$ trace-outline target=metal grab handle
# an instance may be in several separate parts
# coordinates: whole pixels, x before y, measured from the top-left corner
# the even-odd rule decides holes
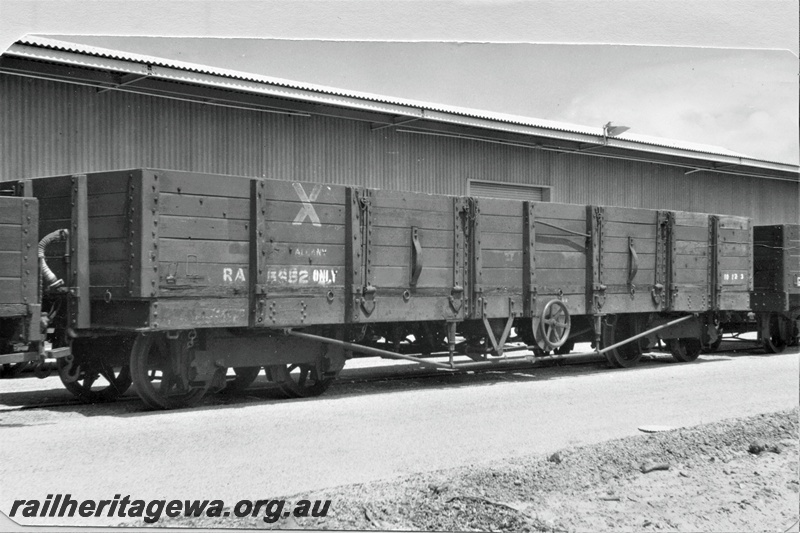
[[[630,264],[630,268],[627,283],[631,285],[638,271],[638,255],[634,248],[634,242],[632,237],[629,237]]]
[[[412,243],[412,267],[410,283],[410,287],[416,287],[419,278],[423,267],[423,256],[422,254],[423,250],[419,238],[419,232],[417,227],[411,227]]]

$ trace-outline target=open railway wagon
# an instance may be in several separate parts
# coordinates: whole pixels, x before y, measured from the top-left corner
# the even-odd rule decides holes
[[[753,232],[754,286],[750,296],[750,313],[740,312],[730,312],[722,313],[719,318],[719,333],[738,335],[744,333],[755,331],[759,342],[768,353],[780,353],[790,346],[797,346],[800,333],[800,225],[794,224],[755,226]],[[718,342],[708,347],[708,351],[714,351],[718,346]]]
[[[537,357],[560,357],[577,341],[590,341],[612,366],[632,366],[648,344],[663,338],[679,361],[695,360],[703,344],[716,341],[715,314],[748,307],[752,280],[751,226],[747,218],[668,211],[442,196],[275,180],[143,169],[24,180],[14,185],[39,199],[39,238],[56,233],[70,244],[64,249],[51,245],[43,268],[51,270],[41,301],[55,334],[73,352],[60,360],[60,374],[70,390],[86,401],[109,400],[132,384],[147,406],[164,409],[195,404],[206,392],[225,388],[227,368],[236,369],[235,387],[249,385],[262,367],[289,397],[320,395],[353,353],[407,359],[445,370],[497,364],[524,358],[509,356],[512,330]],[[423,357],[439,350],[450,356],[448,362]],[[110,384],[98,390],[94,383],[101,374]]]
[[[39,202],[34,198],[25,196],[26,191],[11,188],[0,191],[0,362],[6,375],[13,375],[21,369],[31,364],[35,365],[35,373],[42,378],[49,373],[43,363],[46,358],[64,357],[69,355],[69,346],[54,348],[45,342],[50,316],[41,314],[40,293],[40,278],[38,262],[39,222]]]

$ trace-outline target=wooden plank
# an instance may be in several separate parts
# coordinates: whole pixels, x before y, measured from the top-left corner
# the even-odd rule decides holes
[[[128,222],[124,215],[117,216],[89,217],[89,236],[90,240],[101,239],[125,239],[128,235]]]
[[[21,252],[7,251],[0,251],[0,277],[11,277],[20,276],[21,272],[22,254]]]
[[[66,220],[71,220],[71,213],[70,196],[63,196],[61,197],[47,197],[39,199],[40,205],[40,218],[43,220],[59,219]]]
[[[22,229],[20,225],[2,224],[0,227],[0,251],[17,251],[21,250],[22,242]]]
[[[398,266],[392,267],[381,266],[377,267],[373,267],[373,282],[376,287],[381,288],[399,287],[402,288],[409,287],[411,271],[410,266]],[[435,267],[424,267],[417,282],[417,288],[427,288],[452,287],[452,267],[447,268]]]
[[[509,217],[511,216],[489,216],[483,215],[481,219],[481,227],[482,231],[489,232],[507,233],[522,234],[523,230],[523,221],[521,216]]]
[[[373,246],[382,245],[392,245],[407,246],[411,246],[411,235],[410,228],[398,228],[377,227],[373,228],[372,240]],[[451,249],[453,245],[453,235],[452,231],[425,229],[419,232],[419,240],[424,248],[447,248]],[[488,237],[483,236],[485,243]]]
[[[87,175],[87,187],[89,196],[113,193],[128,193],[128,186],[132,176],[134,176],[142,171],[113,171],[109,172],[92,173]]]
[[[678,242],[683,241],[704,242],[708,242],[709,238],[709,234],[708,227],[686,226],[675,226],[673,235],[673,239]]]
[[[708,256],[688,255],[676,255],[674,262],[676,269],[694,269],[698,270],[700,269],[705,270],[708,266]]]
[[[727,215],[718,215],[719,225],[720,229],[731,229],[748,231],[750,227],[750,219],[746,217]]]
[[[720,295],[719,304],[719,310],[749,310],[750,306],[750,293],[746,291],[738,292],[723,291]]]
[[[298,216],[303,214],[305,209],[302,203],[298,202],[280,201],[275,201],[269,200],[264,202],[265,213],[263,218],[267,221],[290,222],[294,222]],[[314,212],[318,218],[321,225],[337,224],[341,225],[345,224],[345,205],[338,205],[320,204],[314,206]],[[300,224],[313,225],[313,223],[306,217]]]
[[[741,243],[748,244],[750,241],[750,236],[749,231],[745,230],[733,229],[720,229],[719,232],[720,238],[720,242],[725,243]]]
[[[586,271],[584,267],[583,269],[537,269],[536,275],[537,277],[537,285],[555,286],[564,285],[580,285],[585,286],[586,280]]]
[[[345,237],[345,226],[331,224],[319,227],[308,224],[295,225],[289,222],[271,222],[267,224],[266,239],[279,242],[294,242],[306,244],[319,244],[323,245],[332,244],[343,244]]]
[[[655,226],[657,222],[657,211],[646,209],[618,207],[609,206],[604,208],[604,218],[606,222],[614,222],[651,225]]]
[[[238,264],[247,264],[249,260],[249,242],[233,241],[196,240],[171,239],[162,238],[159,242],[159,260],[166,262],[185,262],[188,258],[197,257],[197,262],[212,262]]]
[[[586,206],[582,205],[569,204],[546,202],[533,202],[537,220],[538,218],[557,220],[576,220],[583,221],[585,229],[586,210]]]
[[[522,268],[524,257],[523,251],[519,250],[507,250],[503,251],[495,250],[484,250],[482,253],[482,262],[484,267],[494,268],[495,267],[503,267],[518,266]]]
[[[161,215],[185,215],[190,214],[199,218],[221,218],[241,220],[249,220],[250,200],[241,198],[229,197],[211,197],[202,195],[180,194],[162,192],[159,197],[159,211]]]
[[[586,268],[586,257],[584,253],[575,251],[541,251],[537,249],[535,256],[535,266],[536,270],[548,268],[550,269],[559,268],[575,269]]]
[[[751,252],[751,248],[749,244],[722,243],[718,245],[720,255],[727,257],[749,257]]]
[[[537,232],[535,240],[536,246],[536,251],[537,257],[539,252],[554,251],[568,251],[577,252],[583,254],[587,253],[586,240],[584,237],[573,237],[567,236],[561,237],[541,235]]]
[[[265,257],[265,263],[273,265],[288,265],[302,263],[306,263],[309,265],[328,266],[345,265],[345,245],[339,245],[315,246],[313,245],[299,245],[295,243],[268,243],[264,245]],[[382,255],[378,255],[375,260],[380,260]]]
[[[522,249],[522,234],[483,232],[481,234],[481,247],[482,251],[491,250],[498,250],[502,251],[507,250],[517,251]]]
[[[452,205],[448,211],[425,211],[394,209],[373,207],[371,210],[371,223],[373,228],[380,227],[392,227],[409,228],[414,225],[422,230],[427,229],[453,230],[453,224]]]
[[[489,198],[480,197],[479,202],[480,211],[482,216],[512,216],[522,218],[523,212],[523,202],[520,200],[513,200]]]
[[[206,218],[198,218],[183,216],[163,216],[159,216],[159,233],[161,238],[185,239],[246,241],[249,237],[249,221]]]
[[[92,261],[90,268],[90,286],[107,286],[122,287],[127,285],[127,278],[129,271],[129,263],[126,261]]]
[[[687,284],[708,285],[708,273],[706,269],[678,269],[674,274],[674,282],[680,284]]]
[[[675,226],[683,226],[708,228],[708,214],[679,211],[675,211],[674,214]]]
[[[484,268],[482,272],[482,284],[485,290],[489,290],[494,287],[513,288],[521,292],[523,285],[523,271],[521,267],[519,268]]]
[[[70,225],[70,219],[45,219],[40,216],[39,223],[39,236],[40,240],[46,235],[54,231],[61,229],[68,229]]]
[[[35,197],[39,199],[41,207],[42,199],[55,197],[70,198],[71,176],[63,176],[36,178],[31,180]]]
[[[198,297],[221,296],[234,296],[248,293],[250,275],[249,266],[245,264],[219,263],[177,263],[159,262],[159,296],[164,297],[187,296]]]
[[[629,274],[628,268],[604,268],[602,275],[603,282],[607,285],[627,285],[627,281]],[[654,268],[642,268],[640,267],[633,281],[634,285],[652,285],[655,280],[655,272]]]
[[[248,298],[209,298],[207,299],[166,299],[158,301],[158,310],[157,325],[151,324],[157,328],[163,330],[189,328],[197,328],[212,327],[216,328],[229,327],[244,327],[248,325]]]
[[[129,250],[128,243],[122,240],[116,239],[102,240],[104,239],[97,239],[92,241],[89,250],[89,258],[91,263],[98,261],[122,261],[129,262]]]
[[[625,237],[611,237],[605,236],[602,242],[603,253],[629,253],[629,240]],[[638,254],[655,254],[656,250],[656,244],[655,239],[640,239],[635,240],[634,247]]]
[[[13,303],[11,304],[0,304],[0,318],[15,317],[20,317],[28,315],[28,308],[27,304],[17,303]]]
[[[583,220],[563,220],[548,218],[541,216],[535,216],[537,238],[539,235],[564,236],[570,236],[575,234],[569,232],[576,232],[582,234],[587,234],[585,215]]]
[[[390,209],[430,211],[447,212],[452,212],[453,206],[453,200],[451,196],[437,195],[396,191],[380,190],[372,190],[371,206],[377,209]]]
[[[17,225],[21,224],[22,216],[22,199],[13,197],[0,197],[0,224],[4,224]]]
[[[22,296],[20,278],[19,274],[14,277],[0,277],[0,304],[15,304],[22,303]]]
[[[345,192],[347,187],[335,185],[325,185],[317,183],[303,182],[294,182],[278,180],[264,180],[265,185],[264,190],[265,198],[271,201],[275,200],[282,201],[300,202],[303,200],[302,195],[309,199],[314,206],[324,204],[344,205],[345,201]]]
[[[750,268],[750,263],[749,258],[745,257],[719,257],[719,269],[730,270],[741,270],[749,272]]]
[[[411,264],[411,245],[406,247],[384,246],[373,246],[372,264],[374,267],[387,266],[399,266]],[[453,252],[451,248],[426,248],[423,246],[422,258],[423,264],[423,271],[431,267],[452,268],[453,260]],[[337,264],[345,264],[342,262]]]
[[[627,269],[630,261],[630,253],[604,253],[602,258],[603,268],[607,268],[612,269],[616,268]],[[654,270],[656,258],[655,254],[650,254],[638,253],[638,270]]]
[[[645,239],[656,240],[657,226],[655,223],[645,225],[641,224],[626,223],[620,222],[605,222],[603,229],[603,237],[632,237],[635,239]]]
[[[701,242],[684,241],[675,243],[676,255],[684,255],[707,256],[709,255],[709,244],[706,242]]]
[[[249,198],[250,188],[250,178],[235,176],[224,176],[172,171],[153,171],[158,177],[160,192],[222,197]]]

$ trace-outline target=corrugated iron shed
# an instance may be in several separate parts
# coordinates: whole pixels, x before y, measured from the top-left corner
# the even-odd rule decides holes
[[[471,139],[482,138],[554,151],[579,152],[602,157],[644,161],[682,167],[690,171],[711,170],[717,173],[769,177],[797,181],[800,168],[796,165],[756,159],[723,148],[625,133],[617,137],[604,138],[602,128],[570,124],[351,91],[124,52],[71,43],[40,37],[27,37],[13,45],[2,57],[15,58],[114,73],[114,77],[89,80],[71,79],[62,72],[52,74],[43,69],[39,76],[66,82],[90,84],[110,90],[148,94],[175,99],[189,97],[202,102],[268,112],[326,114],[332,108],[370,113],[377,129],[382,126],[407,129],[419,133],[431,131],[430,124],[441,126],[432,129],[437,135]],[[262,106],[242,95],[256,95],[271,98],[272,105]],[[0,68],[0,72],[31,76],[20,71],[6,61]],[[215,94],[191,95],[190,86],[212,89]],[[174,86],[186,87],[187,95],[178,94]],[[282,100],[297,104],[274,105]],[[174,85],[167,91],[163,82]],[[451,131],[448,126],[461,127]]]

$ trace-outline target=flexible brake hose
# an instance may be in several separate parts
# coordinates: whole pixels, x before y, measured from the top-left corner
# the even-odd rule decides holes
[[[67,229],[59,229],[45,236],[40,242],[38,246],[38,256],[40,265],[41,275],[45,283],[49,283],[48,288],[53,289],[61,286],[64,282],[53,273],[46,263],[45,256],[45,250],[48,245],[54,242],[62,241],[66,241],[69,234]]]

